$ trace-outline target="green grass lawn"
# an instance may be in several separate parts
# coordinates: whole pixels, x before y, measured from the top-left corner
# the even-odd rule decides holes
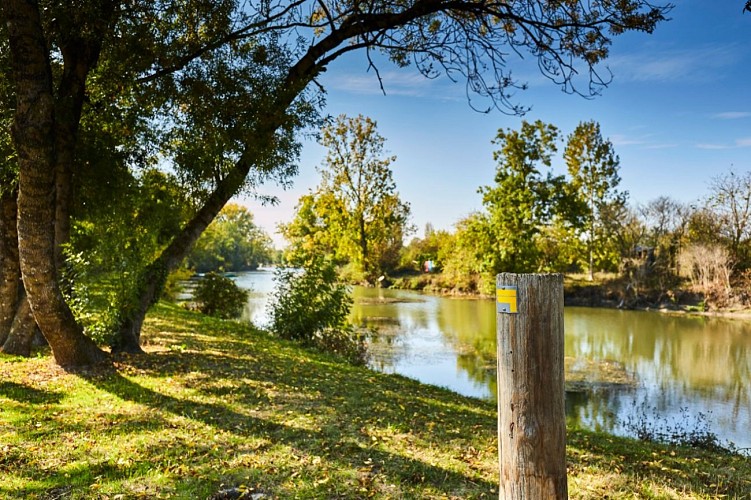
[[[45,354],[29,360],[0,356],[0,498],[126,499],[131,498],[250,498],[261,492],[265,498],[495,498],[498,478],[495,405],[401,378],[351,366],[271,337],[244,324],[213,319],[161,303],[150,314],[143,331],[147,356],[117,358],[114,367],[69,374],[54,366]],[[740,456],[656,445],[578,430],[568,430],[569,493],[574,498],[751,498],[751,460]]]

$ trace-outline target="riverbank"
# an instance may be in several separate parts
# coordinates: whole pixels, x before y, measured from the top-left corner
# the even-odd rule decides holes
[[[736,304],[720,307],[706,300],[702,294],[696,293],[685,287],[679,287],[669,293],[646,289],[637,294],[621,280],[611,274],[597,275],[592,282],[585,275],[565,274],[564,278],[564,300],[566,306],[590,307],[653,311],[672,314],[687,314],[745,319],[751,319],[751,308]],[[421,291],[442,296],[471,297],[482,299],[493,299],[493,296],[481,293],[476,290],[458,287],[440,273],[409,273],[402,274],[388,282],[389,287],[406,290]]]
[[[354,367],[272,338],[248,325],[214,319],[161,303],[149,314],[143,335],[148,356],[116,358],[116,368],[70,374],[55,368],[44,355],[27,360],[0,357],[0,497],[20,498],[250,498],[497,498],[496,406],[397,376]],[[689,448],[664,446],[569,428],[567,453],[570,498],[748,498],[751,494],[751,460],[733,454]]]

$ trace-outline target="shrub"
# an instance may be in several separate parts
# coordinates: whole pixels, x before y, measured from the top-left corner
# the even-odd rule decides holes
[[[206,274],[200,281],[196,287],[194,293],[194,298],[198,305],[199,310],[205,314],[226,319],[235,318],[240,315],[248,299],[249,292],[238,287],[233,280],[222,275],[212,272]]]
[[[280,337],[298,341],[325,351],[337,354],[356,364],[364,364],[367,359],[367,351],[363,337],[347,319],[352,303],[348,288],[339,281],[333,264],[320,258],[309,261],[303,270],[287,269],[278,269],[275,274],[276,288],[269,303],[272,333]]]

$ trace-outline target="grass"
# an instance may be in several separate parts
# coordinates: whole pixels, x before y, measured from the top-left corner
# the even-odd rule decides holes
[[[246,325],[211,318],[160,303],[150,314],[143,332],[148,356],[115,358],[115,367],[68,373],[54,366],[45,354],[31,359],[0,357],[0,498],[128,499],[133,498],[249,498],[259,492],[270,498],[497,498],[496,408],[491,404],[405,379],[343,364],[335,359],[275,339]],[[751,460],[740,456],[652,444],[570,428],[568,439],[569,496],[575,498],[751,498]]]

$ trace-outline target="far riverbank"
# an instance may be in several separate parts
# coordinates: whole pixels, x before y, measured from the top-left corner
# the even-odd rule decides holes
[[[658,311],[664,313],[701,315],[742,319],[751,319],[751,308],[736,303],[721,307],[712,300],[684,285],[668,290],[645,289],[636,291],[628,283],[612,274],[597,274],[592,282],[586,276],[579,274],[564,274],[564,300],[566,306],[606,308],[632,310]],[[484,299],[493,299],[492,295],[482,293],[477,290],[457,286],[440,273],[415,273],[401,275],[385,282],[387,287],[405,290],[420,291],[445,296]]]

